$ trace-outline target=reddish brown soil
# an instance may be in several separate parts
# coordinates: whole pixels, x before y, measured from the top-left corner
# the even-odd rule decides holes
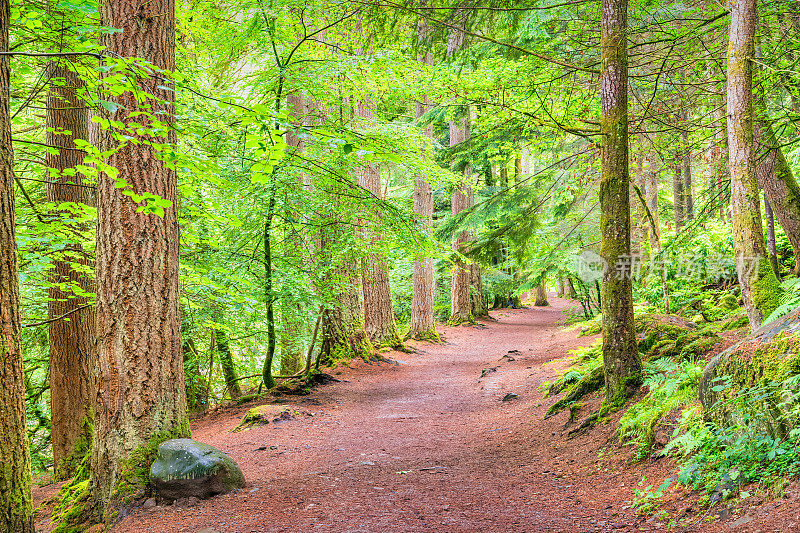
[[[628,507],[643,475],[656,487],[677,469],[668,458],[632,464],[630,449],[618,445],[614,431],[616,419],[568,440],[568,411],[544,421],[542,416],[555,399],[544,399],[539,387],[564,367],[562,362],[546,364],[567,355],[568,350],[593,342],[561,328],[567,302],[553,298],[553,307],[492,312],[497,321],[444,330],[446,344],[418,344],[416,354],[387,354],[400,365],[361,363],[331,371],[341,382],[320,387],[310,396],[278,399],[306,415],[240,432],[232,432],[248,409],[258,404],[219,410],[193,423],[193,438],[221,448],[241,465],[248,485],[236,493],[216,497],[193,506],[175,505],[133,510],[112,530],[117,533],[215,532],[228,533],[320,531],[333,532],[561,532],[666,531],[669,519],[676,520],[675,531],[726,531],[742,515],[753,520],[734,531],[798,531],[795,506],[784,500],[766,503],[769,509],[735,510],[718,523],[717,510],[699,511],[697,493],[670,488],[665,509],[669,516],[637,517]],[[595,397],[579,415],[579,422],[600,404]],[[505,393],[516,393],[520,397],[503,403]],[[40,502],[48,493],[46,487],[35,495]],[[495,368],[482,378],[483,370]]]

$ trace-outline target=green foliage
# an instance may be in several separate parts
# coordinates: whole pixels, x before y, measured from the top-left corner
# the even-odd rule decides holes
[[[646,362],[643,371],[644,376],[643,385],[649,390],[644,397],[628,409],[621,419],[618,428],[620,440],[624,443],[636,444],[636,458],[642,460],[651,456],[656,431],[663,417],[671,412],[685,409],[697,402],[698,384],[704,366],[688,361],[677,362],[673,359],[666,357]]]
[[[670,487],[672,481],[669,477],[655,490],[652,485],[644,486],[647,478],[643,476],[638,485],[638,488],[633,489],[634,497],[630,505],[638,515],[648,515],[652,513],[658,505],[660,499],[665,491]]]
[[[783,316],[800,307],[800,278],[792,277],[783,281],[780,286],[781,292],[777,307],[766,317],[764,323],[770,322]]]
[[[668,449],[677,451],[683,462],[679,481],[699,490],[723,492],[723,498],[733,493],[736,487],[752,482],[773,483],[781,478],[796,475],[800,469],[800,460],[795,452],[800,440],[800,430],[794,427],[787,433],[781,434],[774,431],[774,410],[767,412],[763,407],[765,402],[779,406],[778,411],[785,422],[793,424],[800,412],[794,399],[787,402],[787,390],[795,390],[800,376],[795,375],[781,382],[771,382],[741,391],[735,398],[725,402],[725,408],[732,413],[732,423],[721,425],[713,422],[697,420],[695,424],[689,427],[684,437]],[[723,389],[729,386],[722,379],[716,387]]]

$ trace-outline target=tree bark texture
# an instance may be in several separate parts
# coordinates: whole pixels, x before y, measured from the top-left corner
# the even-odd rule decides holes
[[[4,467],[0,480],[0,533],[34,533],[31,487],[30,454],[27,435],[25,408],[25,390],[20,339],[20,308],[17,248],[15,234],[15,215],[13,157],[10,104],[10,55],[0,55],[0,357],[0,461]],[[1,0],[0,5],[0,51],[7,52],[9,47],[10,4],[8,0]]]
[[[766,115],[766,107],[757,102],[756,108],[757,114],[754,126],[754,135],[756,146],[756,173],[759,186],[763,188],[765,197],[769,202],[794,251],[795,259],[794,275],[800,275],[800,188],[780,146],[769,119]]]
[[[437,340],[439,337],[436,329],[435,314],[435,281],[433,269],[433,258],[423,257],[416,260],[413,267],[412,282],[412,305],[410,329],[409,335],[415,339]],[[432,234],[432,229],[434,208],[433,193],[432,189],[425,177],[420,174],[415,176],[414,191],[414,210],[420,228],[429,238]],[[428,96],[424,94],[415,107],[415,116],[418,121],[430,107]],[[419,27],[419,39],[424,47],[428,36],[428,25],[423,21]],[[423,131],[426,139],[433,139],[433,125],[427,125]],[[432,65],[432,56],[429,52],[419,59],[424,65]]]
[[[352,264],[340,259],[335,266],[338,305],[323,310],[321,360],[324,364],[331,365],[357,357],[367,360],[372,357],[374,350],[365,331],[362,295],[362,285],[358,270]],[[323,239],[323,252],[325,249],[325,241],[332,242],[328,239]]]
[[[465,322],[471,322],[475,319],[472,314],[470,295],[470,286],[471,274],[469,265],[465,261],[458,259],[456,263],[452,274],[451,287],[451,311],[449,323],[455,325]],[[471,170],[468,164],[462,171],[464,175],[464,179],[452,193],[451,202],[451,213],[455,215],[469,208],[469,200],[471,192],[471,188],[468,181],[471,176]],[[464,119],[461,123],[455,122],[450,122],[450,145],[455,146],[466,141],[469,127],[468,120]],[[455,251],[460,251],[469,240],[469,232],[463,230],[457,236],[452,245]]]
[[[280,300],[280,313],[279,344],[281,356],[281,374],[295,374],[304,361],[303,348],[301,341],[301,332],[308,329],[307,321],[301,318],[301,303],[285,295]],[[283,254],[289,262],[298,259],[306,264],[308,269],[313,269],[314,253],[298,255],[298,251],[315,250],[317,247],[313,240],[306,238],[305,232],[298,231],[294,224],[285,224],[282,242]],[[295,122],[294,127],[299,129],[307,121],[308,109],[306,99],[300,91],[287,94],[286,101],[287,107]],[[305,151],[305,142],[293,129],[286,134],[286,141],[291,153],[297,154]],[[284,210],[284,220],[297,220],[300,215],[289,207]],[[310,186],[309,174],[301,173],[298,180],[300,187],[306,188]]]
[[[83,293],[95,291],[94,282],[91,275],[74,266],[92,267],[93,263],[75,237],[88,228],[81,225],[66,224],[61,231],[64,241],[73,241],[54,257],[50,278],[52,285],[48,290],[48,319],[69,315],[69,320],[53,320],[48,326],[52,429],[52,444],[55,480],[62,481],[72,477],[84,454],[88,451],[92,436],[93,412],[91,407],[93,387],[92,374],[96,360],[94,307],[87,307],[89,299],[64,289],[65,285],[77,286]],[[46,160],[51,176],[47,186],[47,200],[57,205],[64,203],[94,204],[92,189],[85,186],[81,174],[67,175],[64,171],[82,164],[86,153],[77,149],[75,140],[89,140],[89,112],[77,93],[83,84],[74,72],[58,61],[51,61],[47,69],[51,87],[48,95],[46,116],[47,130],[46,144],[59,147],[58,153],[47,153]],[[52,212],[53,219],[63,216],[69,218],[70,212]]]
[[[735,0],[732,4],[728,51],[727,106],[729,161],[731,181],[731,203],[733,223],[734,250],[738,276],[745,308],[752,330],[758,329],[765,317],[778,305],[778,283],[769,265],[767,257],[761,220],[759,191],[756,175],[754,140],[753,69],[752,62],[755,56],[755,34],[757,15],[755,0]]]
[[[776,240],[774,218],[774,214],[768,199],[765,196],[764,200],[765,214],[767,226],[767,248],[770,265],[776,277],[780,280],[780,268],[777,257]]]
[[[451,311],[448,323],[452,325],[475,321],[471,311],[470,290],[470,270],[465,261],[457,260],[452,274],[451,285]],[[453,191],[451,199],[451,213],[455,215],[469,207],[471,168],[467,165],[453,169],[464,173],[464,179]],[[449,123],[449,139],[451,148],[463,143],[469,138],[469,117],[462,120],[454,119]],[[448,47],[448,54],[451,58],[462,45],[464,40],[464,31],[455,29],[450,32]],[[456,237],[452,245],[454,251],[460,251],[469,239],[468,231],[462,231]]]
[[[164,217],[136,212],[137,204],[115,187],[115,179],[101,172],[97,187],[98,218],[97,261],[97,340],[99,367],[96,424],[91,463],[91,488],[96,509],[105,521],[112,520],[116,509],[149,481],[138,473],[148,469],[155,443],[171,438],[190,436],[186,410],[179,305],[178,255],[179,237],[176,204],[177,175],[163,160],[166,156],[147,143],[123,145],[108,161],[138,195],[148,191],[172,202],[164,211]],[[100,5],[101,25],[123,30],[102,36],[102,41],[111,57],[140,57],[163,69],[172,70],[175,65],[174,0],[154,0],[145,4],[131,0],[108,0]],[[130,117],[129,112],[143,107],[170,126],[174,119],[174,91],[160,88],[171,84],[167,78],[153,77],[137,79],[139,89],[157,97],[140,106],[131,92],[109,97],[121,106],[110,118],[131,125],[151,123],[145,115]],[[177,138],[171,127],[151,142],[172,145]]]
[[[728,142],[726,104],[725,97],[721,97],[715,112],[715,120],[717,123],[717,130],[715,134],[716,155],[715,160],[716,167],[715,171],[717,198],[719,209],[719,218],[724,221],[727,217],[727,200],[730,193],[730,177],[728,159]]]
[[[683,226],[685,218],[685,209],[684,184],[682,158],[676,154],[673,166],[673,195],[674,217],[674,222],[676,231]]]
[[[683,189],[684,211],[686,219],[690,220],[694,218],[694,206],[693,189],[691,167],[691,146],[689,140],[689,119],[688,112],[685,108],[681,113],[681,123],[683,127],[681,134],[682,144],[681,148],[683,151],[682,157],[683,177]]]
[[[630,225],[628,131],[628,101],[627,0],[602,0],[601,41],[601,128],[602,140],[600,193],[601,215],[601,256],[606,265],[603,277],[601,302],[603,331],[603,355],[606,390],[605,409],[618,408],[641,384],[641,364],[636,343],[633,312],[632,279],[627,275],[619,275],[616,268],[618,261],[630,256]]]
[[[402,345],[397,328],[392,303],[387,260],[381,254],[371,253],[364,258],[363,267],[364,322],[366,334],[375,347],[385,346],[396,347]],[[368,163],[356,171],[358,185],[371,192],[375,198],[382,198],[381,177],[381,169],[377,163]],[[361,98],[355,107],[355,115],[361,119],[363,125],[367,126],[376,120],[376,103],[370,94]],[[380,238],[367,220],[362,230],[366,240],[376,243]]]
[[[536,296],[534,305],[538,307],[545,306],[549,306],[549,303],[547,299],[546,283],[544,279],[536,286]]]
[[[224,379],[229,396],[233,400],[239,398],[242,394],[234,360],[231,351],[227,333],[223,330],[215,330],[214,332],[216,349],[219,357]]]

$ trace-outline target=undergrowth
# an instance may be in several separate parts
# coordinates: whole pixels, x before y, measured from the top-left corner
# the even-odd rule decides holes
[[[800,473],[800,457],[797,452],[800,444],[800,407],[796,398],[800,375],[794,375],[780,382],[770,382],[741,391],[735,397],[716,406],[730,413],[726,423],[722,424],[702,418],[698,409],[685,412],[681,425],[676,432],[681,431],[664,449],[663,453],[673,453],[682,464],[678,482],[725,498],[734,493],[738,486],[756,482],[768,486]],[[718,391],[730,386],[722,380],[715,387]]]
[[[674,410],[683,409],[697,401],[699,380],[702,374],[703,366],[691,361],[677,362],[673,359],[667,357],[645,363],[643,385],[650,389],[645,397],[628,409],[619,422],[619,435],[622,442],[636,444],[636,459],[644,459],[650,456],[653,447],[656,429],[664,416]]]

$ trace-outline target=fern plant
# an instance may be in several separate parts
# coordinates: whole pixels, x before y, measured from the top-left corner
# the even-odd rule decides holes
[[[800,306],[800,278],[794,277],[786,280],[781,283],[782,294],[781,294],[778,307],[764,320],[765,324],[786,315]]]

